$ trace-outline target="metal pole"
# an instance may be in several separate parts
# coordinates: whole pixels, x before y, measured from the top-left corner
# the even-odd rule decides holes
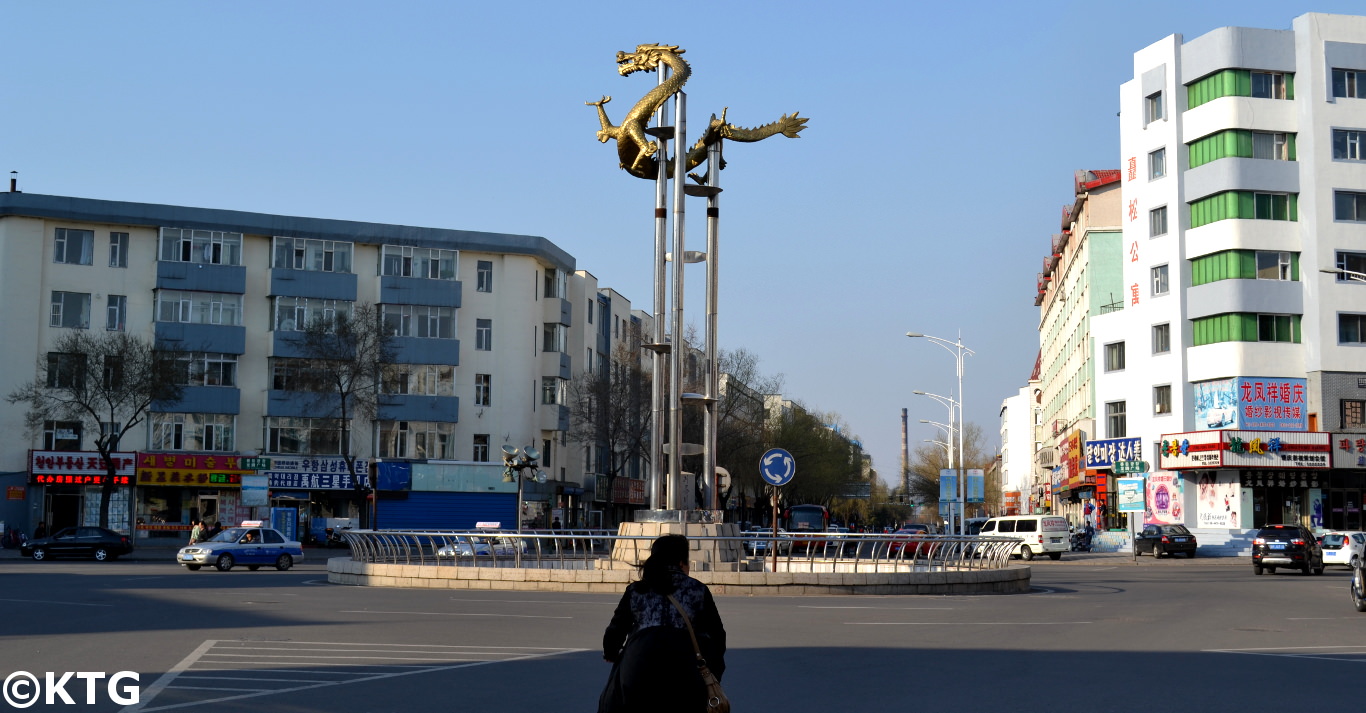
[[[664,313],[666,309],[666,261],[668,226],[668,166],[665,158],[668,154],[668,139],[660,135],[657,139],[660,147],[656,181],[656,196],[654,212],[655,246],[652,343],[657,347],[651,351],[651,418],[649,487],[650,491],[649,508],[656,510],[663,509],[665,505],[663,442],[666,354],[661,350],[666,343]],[[665,102],[658,112],[656,127],[667,126],[669,103]],[[657,74],[657,85],[662,85],[667,79],[668,67],[661,62]]]
[[[686,168],[686,93],[679,91],[675,96],[675,117],[673,199],[673,242],[672,246],[673,268],[671,346],[669,397],[670,426],[669,449],[669,465],[666,494],[669,510],[679,510],[682,506],[681,480],[682,422],[682,380],[683,352],[686,347],[683,340],[684,317],[685,217],[684,183]],[[661,155],[660,163],[664,163],[668,156]]]
[[[719,510],[719,486],[716,475],[717,459],[719,384],[718,346],[719,262],[718,246],[719,230],[719,190],[708,197],[706,232],[706,361],[707,367],[706,382],[706,413],[704,441],[704,477],[707,483],[707,510]],[[707,185],[719,189],[719,165],[721,161],[721,139],[708,146],[707,165]]]
[[[964,521],[965,507],[965,465],[966,455],[964,449],[964,438],[963,389],[962,382],[964,362],[963,364],[964,355],[960,332],[957,343],[958,410],[958,426],[959,445],[958,470],[959,474],[958,483],[958,494],[959,524],[958,533],[961,537],[966,534]]]

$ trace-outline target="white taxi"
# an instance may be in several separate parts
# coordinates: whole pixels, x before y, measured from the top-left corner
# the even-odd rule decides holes
[[[280,571],[288,570],[296,563],[304,559],[301,543],[288,540],[277,530],[262,526],[261,521],[247,521],[236,527],[228,528],[209,540],[181,548],[176,555],[177,562],[194,572],[204,566],[211,566],[225,572],[240,564],[254,571],[265,565],[273,566]]]

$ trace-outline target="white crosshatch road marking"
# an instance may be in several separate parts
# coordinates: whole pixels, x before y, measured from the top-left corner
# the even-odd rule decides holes
[[[199,706],[221,702],[461,668],[525,660],[581,652],[586,649],[329,642],[207,640],[140,693],[140,703],[120,709],[125,713],[158,711]]]
[[[1270,648],[1221,649],[1206,650],[1207,653],[1223,653],[1293,658],[1326,660],[1366,664],[1366,645],[1347,646],[1288,647]]]

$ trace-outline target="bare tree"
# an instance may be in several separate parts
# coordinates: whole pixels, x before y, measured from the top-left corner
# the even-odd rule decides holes
[[[350,313],[338,311],[334,316],[317,316],[300,331],[287,338],[301,363],[293,373],[297,375],[296,389],[314,395],[308,405],[311,417],[321,420],[322,429],[339,433],[339,449],[354,483],[359,486],[362,481],[356,471],[356,456],[352,437],[353,423],[371,423],[377,418],[381,401],[380,392],[386,369],[394,360],[393,336],[382,325],[379,309],[371,303],[356,304]]]
[[[146,419],[153,405],[171,405],[183,398],[183,380],[177,377],[177,364],[184,352],[173,349],[159,349],[151,340],[121,332],[93,332],[89,330],[71,330],[53,342],[52,350],[38,361],[36,378],[10,393],[6,398],[12,404],[27,403],[26,423],[31,437],[42,431],[46,422],[74,422],[80,424],[82,432],[98,433],[94,443],[106,469],[99,510],[99,526],[109,528],[109,511],[118,465],[112,456],[127,433]]]
[[[570,424],[567,438],[594,450],[597,456],[592,470],[607,476],[608,492],[612,493],[617,478],[623,475],[633,460],[648,463],[650,456],[651,407],[650,402],[651,378],[640,364],[640,353],[622,342],[609,362],[603,362],[598,371],[586,371],[570,382],[568,393]]]
[[[948,453],[942,446],[935,444],[923,444],[912,451],[909,466],[910,475],[909,480],[910,490],[909,495],[912,500],[934,505],[936,512],[940,493],[940,471],[948,468]],[[984,450],[982,427],[969,422],[964,428],[963,441],[966,457],[959,461],[957,438],[952,444],[955,455],[954,472],[961,465],[964,471],[968,469],[985,469],[991,465],[995,455]]]

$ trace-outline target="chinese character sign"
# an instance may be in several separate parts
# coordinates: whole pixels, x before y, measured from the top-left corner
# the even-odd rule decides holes
[[[1295,378],[1234,377],[1193,384],[1194,404],[1197,429],[1235,429],[1307,432],[1306,380]]]
[[[1138,461],[1143,459],[1140,438],[1129,438],[1088,441],[1084,449],[1085,469],[1096,469],[1107,468],[1120,461]]]

